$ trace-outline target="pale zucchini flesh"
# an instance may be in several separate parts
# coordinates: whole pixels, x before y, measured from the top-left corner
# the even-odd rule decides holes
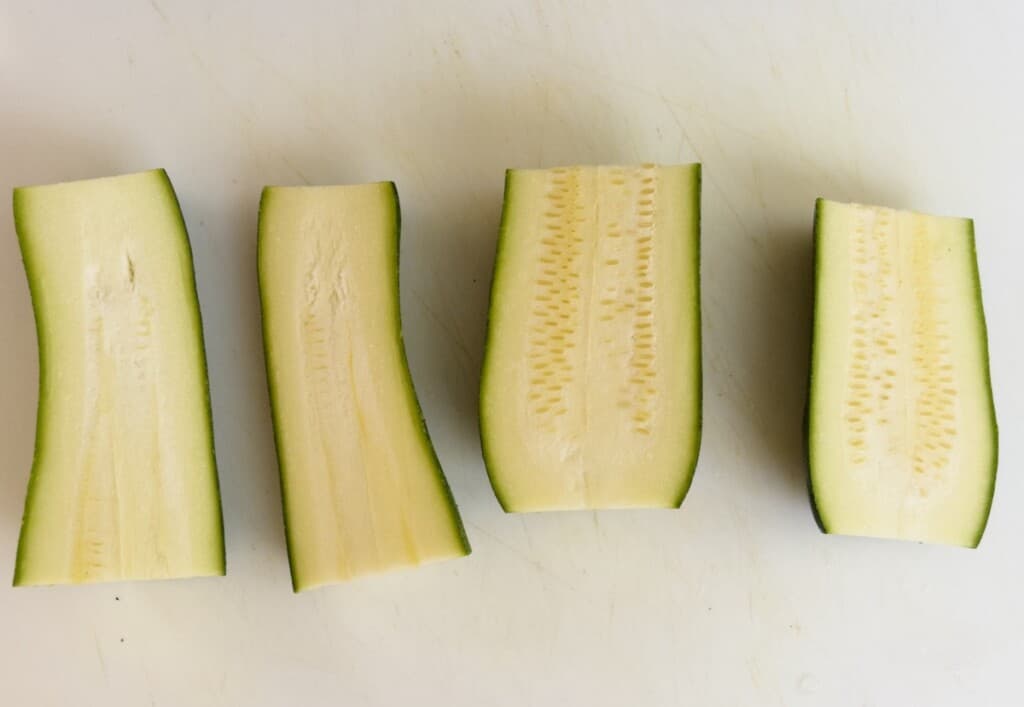
[[[19,545],[14,583],[18,585],[78,583],[225,574],[223,531],[214,453],[203,338],[187,232],[171,183],[162,169],[125,176],[15,189],[14,214],[36,316],[40,363],[40,386],[35,454]]]
[[[504,510],[521,511],[679,506],[691,482],[699,447],[701,424],[701,358],[699,263],[700,165],[671,166],[642,165],[509,170],[492,290],[481,398],[481,435],[488,473]]]
[[[890,538],[973,547],[979,543],[986,523],[994,487],[997,453],[997,430],[989,376],[986,332],[975,253],[973,221],[884,208],[818,200],[815,225],[816,283],[812,367],[808,416],[808,438],[812,500],[825,532]]]
[[[425,429],[410,377],[401,336],[398,291],[399,205],[393,183],[322,187],[267,187],[262,196],[259,225],[259,272],[267,368],[281,478],[286,529],[294,590],[298,591],[381,571],[467,555],[470,551],[459,516]]]

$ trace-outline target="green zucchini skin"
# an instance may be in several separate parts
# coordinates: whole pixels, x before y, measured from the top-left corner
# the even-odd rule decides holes
[[[267,334],[267,302],[264,293],[264,269],[263,264],[264,235],[263,226],[265,213],[272,195],[272,189],[266,186],[261,192],[258,211],[256,267],[259,287],[260,318],[267,388],[272,424],[272,432],[275,445],[275,454],[279,470],[278,481],[282,504],[282,517],[286,549],[288,555],[290,568],[295,567],[295,542],[289,525],[287,509],[288,505],[288,490],[285,481],[285,465],[282,455],[281,427],[275,403],[275,390],[271,382],[269,374],[274,364],[273,354]],[[295,594],[300,591],[295,572],[291,570],[290,575],[292,589]]]
[[[493,307],[498,289],[503,250],[506,246],[509,215],[508,205],[511,196],[515,171],[506,168],[503,192],[503,206],[496,246],[496,253],[492,269],[491,284],[489,291],[483,361],[481,369],[478,402],[479,410],[483,409],[485,402],[485,381],[489,373],[489,360],[486,353],[492,344],[494,334],[492,317],[494,312]],[[490,451],[486,416],[480,415],[478,419],[479,438],[484,466],[496,498],[503,511],[507,513],[513,512],[504,495],[501,484],[496,482],[495,473],[495,461]]]
[[[995,395],[992,383],[987,321],[984,311],[974,223],[972,218],[969,222],[969,238],[970,244],[974,298],[981,326],[981,337],[979,343],[982,347],[983,376],[988,393],[988,412],[990,420],[991,442],[993,449],[991,464],[988,476],[990,481],[987,497],[987,502],[981,522],[971,547],[978,548],[986,530],[994,500],[998,468],[999,446],[999,429],[995,403]]]
[[[193,310],[195,330],[199,339],[199,361],[201,366],[207,423],[209,434],[209,443],[210,461],[215,471],[211,479],[217,503],[220,545],[221,567],[221,575],[226,575],[226,544],[223,515],[223,503],[216,460],[212,404],[209,381],[209,374],[204,330],[194,269],[194,265],[188,270],[191,278],[190,289],[191,301],[195,303]],[[165,185],[169,198],[173,201],[188,258],[190,264],[194,263],[194,254],[180,202],[169,176],[161,167],[158,171]]]
[[[803,413],[802,427],[803,447],[806,469],[806,486],[810,508],[816,525],[822,534],[829,534],[816,502],[811,470],[811,438],[810,434],[811,424],[811,394],[815,379],[813,364],[814,345],[813,332],[808,349],[808,378],[807,393]],[[821,210],[823,199],[817,198],[815,204],[812,232],[812,258],[814,274],[813,279],[815,294],[812,298],[812,324],[815,320],[818,304],[816,294],[819,288],[818,277],[821,270],[819,260],[820,253],[819,232],[821,221]]]

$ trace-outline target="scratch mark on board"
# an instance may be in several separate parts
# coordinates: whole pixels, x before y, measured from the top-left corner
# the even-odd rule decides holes
[[[248,124],[252,125],[253,119],[231,95],[225,86],[211,69],[199,52],[190,36],[175,25],[158,2],[154,0],[149,0],[150,5],[154,12],[175,37],[182,48],[186,50],[192,60],[207,81],[216,91],[228,107],[240,115]]]
[[[168,17],[166,13],[156,0],[148,0],[151,7],[161,20],[164,24],[170,26],[171,24]]]
[[[760,176],[760,172],[757,161],[752,163],[752,172],[755,189],[764,220],[764,226],[767,231],[769,222],[768,215],[768,207],[764,195],[764,190]]]
[[[97,657],[101,670],[105,684],[109,684],[108,674],[102,649],[98,637],[94,632],[94,644]]]
[[[279,158],[283,164],[296,174],[305,185],[311,185],[310,181],[297,166],[294,165],[284,154],[280,154]]]
[[[466,375],[470,375],[473,365],[473,357],[461,336],[457,328],[450,324],[444,319],[427,303],[427,299],[415,289],[410,289],[411,292],[432,321],[445,333],[447,338],[460,355],[463,371]]]
[[[520,549],[488,531],[473,523],[467,523],[467,525],[473,528],[475,532],[488,538],[497,544],[508,550],[513,556],[536,569],[541,576],[553,579],[563,586],[574,592],[577,592],[577,587],[567,580],[554,573],[542,563]]]
[[[664,106],[676,125],[680,136],[680,143],[677,150],[681,155],[683,143],[690,146],[694,153],[703,164],[704,160],[693,139],[684,125],[675,105],[663,92],[659,92],[659,96]]]

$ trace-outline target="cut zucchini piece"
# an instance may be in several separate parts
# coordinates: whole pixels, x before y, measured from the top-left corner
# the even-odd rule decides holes
[[[808,414],[808,440],[812,500],[824,532],[892,538],[973,547],[978,545],[986,524],[994,488],[997,453],[997,430],[989,376],[986,331],[977,269],[972,221],[818,199],[815,218],[816,278],[812,366]]]
[[[299,591],[372,573],[466,555],[470,551],[455,505],[428,437],[410,377],[401,336],[398,289],[399,204],[394,184],[388,182],[364,185],[320,187],[267,187],[262,194],[259,224],[259,274],[267,369],[282,487],[287,540],[294,590]]]
[[[214,453],[203,338],[189,240],[172,185],[163,169],[125,176],[15,189],[14,216],[33,301],[39,345],[40,381],[35,454],[18,551],[14,585],[30,585],[222,575],[225,570],[222,521]]]
[[[655,507],[679,507],[690,484],[697,458],[701,431],[701,369],[699,249],[700,165],[579,167],[509,171],[493,282],[481,397],[481,434],[487,468],[497,497],[506,511]]]

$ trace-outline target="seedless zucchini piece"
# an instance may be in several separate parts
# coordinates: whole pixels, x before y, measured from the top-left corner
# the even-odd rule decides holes
[[[222,520],[214,454],[203,337],[188,236],[172,185],[163,169],[125,176],[15,189],[14,216],[33,301],[39,342],[40,384],[35,454],[18,551],[15,585],[76,583],[225,574]]]
[[[296,591],[381,571],[466,555],[470,552],[457,511],[423,423],[402,345],[398,288],[399,204],[392,182],[352,186],[310,187],[269,187],[263,191],[259,223],[259,273],[266,356],[293,584]]]

